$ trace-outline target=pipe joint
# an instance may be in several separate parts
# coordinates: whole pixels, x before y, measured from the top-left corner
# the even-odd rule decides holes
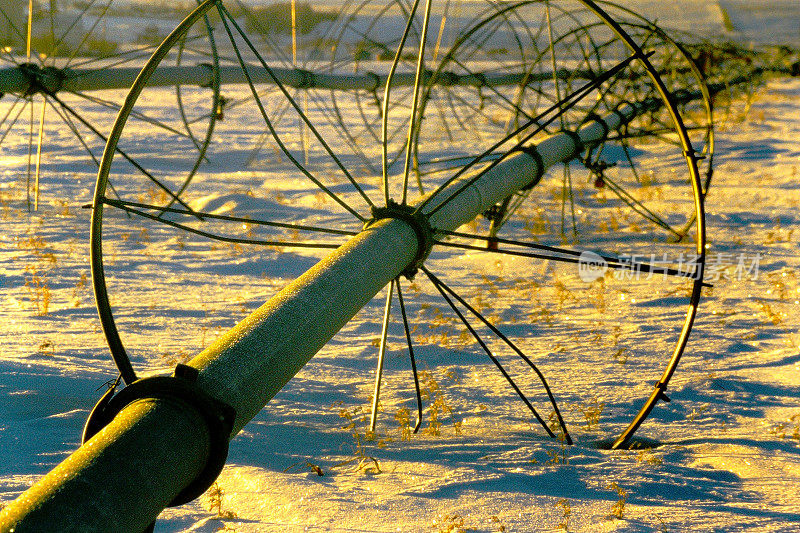
[[[467,79],[469,84],[470,85],[479,89],[489,85],[486,76],[482,73],[474,73],[464,76],[464,79]]]
[[[417,253],[413,261],[402,273],[409,281],[413,278],[430,253],[434,240],[434,233],[427,216],[416,210],[413,206],[400,204],[390,199],[386,207],[373,206],[372,211],[373,218],[364,225],[365,230],[380,220],[390,218],[401,220],[411,226],[415,233],[418,241]]]
[[[381,84],[381,80],[379,75],[374,72],[369,71],[364,74],[369,78],[371,82],[371,86],[367,88],[367,91],[374,93],[380,88]]]
[[[214,78],[219,76],[217,69],[210,63],[204,62],[197,65],[206,71],[206,76],[199,85],[199,87],[206,88],[212,88],[215,83],[219,83],[219,80]]]
[[[569,159],[573,159],[579,157],[582,152],[586,149],[586,147],[581,136],[577,132],[570,130],[563,130],[560,132],[570,138],[574,146],[573,151],[569,158]]]
[[[295,68],[294,71],[299,77],[299,80],[295,86],[296,88],[303,89],[314,88],[316,85],[315,75],[312,71],[304,69],[299,68]]]
[[[446,87],[450,87],[454,86],[458,84],[461,78],[458,74],[450,71],[442,71],[437,73],[436,79],[434,81],[439,84]]]
[[[18,67],[25,77],[27,78],[28,86],[24,96],[28,96],[39,93],[52,94],[62,90],[66,76],[65,72],[61,69],[50,66],[42,67],[33,63],[25,63]]]
[[[536,169],[535,178],[520,190],[526,191],[531,189],[538,184],[545,172],[545,165],[542,157],[535,145],[526,145],[518,148],[519,151],[524,153],[533,158],[536,165]]]
[[[591,122],[596,122],[603,130],[601,139],[604,140],[607,138],[610,132],[609,127],[605,120],[598,114],[590,111],[580,124],[581,128]]]

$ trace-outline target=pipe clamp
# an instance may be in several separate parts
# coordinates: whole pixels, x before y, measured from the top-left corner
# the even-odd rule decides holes
[[[402,220],[412,227],[417,237],[418,243],[417,253],[413,261],[402,273],[409,280],[413,278],[428,256],[432,248],[434,240],[434,234],[427,217],[423,213],[416,211],[413,206],[400,204],[390,199],[386,207],[372,206],[372,213],[373,218],[365,223],[364,229],[368,228],[381,219],[392,218]]]
[[[152,399],[176,401],[199,414],[206,423],[210,439],[209,457],[205,466],[199,475],[191,482],[169,503],[170,507],[178,506],[193,500],[201,495],[212,485],[224,466],[228,452],[228,445],[236,413],[232,407],[210,396],[196,384],[198,370],[187,365],[179,364],[175,370],[174,376],[157,376],[138,379],[114,395],[115,385],[103,395],[91,412],[83,430],[82,443],[86,442],[107,425],[127,406],[139,400]]]

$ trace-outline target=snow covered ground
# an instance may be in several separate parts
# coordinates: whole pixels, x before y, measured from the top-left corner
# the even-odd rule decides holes
[[[688,349],[668,392],[672,402],[660,404],[639,432],[641,448],[609,452],[601,443],[623,426],[649,391],[671,350],[686,300],[668,285],[637,306],[637,288],[608,279],[603,293],[579,280],[577,269],[455,250],[437,252],[430,265],[507,327],[544,370],[563,406],[576,445],[567,447],[547,437],[491,366],[461,334],[429,287],[408,290],[422,339],[418,348],[426,411],[421,433],[408,436],[408,423],[416,420],[411,380],[399,325],[392,330],[377,437],[366,440],[366,422],[383,303],[380,295],[327,345],[232,442],[228,463],[213,490],[192,503],[163,512],[155,531],[655,531],[796,531],[800,520],[800,188],[797,184],[800,161],[800,79],[774,78],[757,90],[749,107],[740,100],[729,113],[722,112],[716,134],[715,173],[706,206],[712,267]],[[26,136],[6,140],[2,147],[0,286],[0,499],[11,501],[78,446],[82,425],[108,380],[115,376],[96,314],[88,274],[88,222],[95,171],[68,130],[47,132],[53,147],[44,165],[41,210],[30,215],[25,208]],[[123,215],[108,227],[110,290],[120,326],[139,370],[158,373],[186,360],[325,255],[280,249],[250,251],[128,223]],[[221,213],[272,211],[287,220],[340,222],[327,199],[301,179],[285,179],[290,166],[267,153],[268,174],[233,167],[198,183],[193,207]],[[192,163],[179,147],[165,158],[142,134],[129,148],[159,170]],[[226,143],[213,164],[222,169],[244,154],[229,115],[218,134]],[[609,238],[620,239],[621,252],[642,246],[643,237],[625,224]],[[654,205],[667,207],[682,200],[666,185]],[[240,181],[240,189],[214,189],[215,181]],[[661,162],[645,158],[657,172]],[[442,427],[430,423],[435,410]],[[101,120],[102,109],[86,111]],[[740,258],[749,270],[735,270]],[[526,387],[535,380],[519,375]],[[378,193],[373,179],[367,192]]]

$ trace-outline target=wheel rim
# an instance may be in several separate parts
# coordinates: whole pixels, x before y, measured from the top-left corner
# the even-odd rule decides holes
[[[623,377],[617,377],[615,383],[606,383],[594,391],[594,398],[612,398],[620,413],[612,414],[610,424],[616,427],[625,426],[615,444],[620,445],[627,441],[661,395],[648,401],[630,424],[630,411],[635,409],[621,397],[619,392],[613,393],[608,389],[637,388],[652,375],[656,364],[644,357],[636,358],[632,352],[647,352],[665,341],[673,343],[670,362],[662,373],[657,388],[661,392],[671,377],[684,350],[700,296],[705,244],[700,180],[688,134],[683,126],[678,112],[657,72],[639,48],[612,18],[594,4],[585,1],[586,10],[600,20],[608,33],[622,45],[626,46],[638,69],[635,73],[650,80],[652,92],[660,94],[661,104],[672,117],[676,125],[676,136],[684,147],[684,152],[665,157],[656,149],[650,151],[648,158],[666,161],[658,171],[669,176],[670,169],[682,165],[684,174],[680,177],[656,184],[667,195],[680,188],[680,197],[676,194],[672,202],[679,206],[681,222],[687,223],[693,216],[696,220],[692,227],[692,243],[681,242],[683,252],[676,251],[674,242],[666,238],[664,228],[658,231],[658,224],[651,224],[646,231],[636,232],[629,220],[621,219],[621,224],[628,224],[619,232],[624,243],[632,243],[639,247],[631,254],[648,253],[678,254],[690,250],[695,256],[696,276],[689,278],[686,271],[675,268],[678,262],[675,258],[670,259],[671,273],[663,273],[666,280],[658,284],[664,287],[654,288],[653,284],[634,286],[626,279],[601,278],[584,286],[574,280],[552,279],[551,273],[545,273],[551,285],[528,286],[537,301],[548,300],[564,314],[564,319],[541,314],[548,310],[546,305],[539,305],[525,313],[529,320],[537,322],[536,333],[539,342],[546,346],[558,337],[571,336],[576,338],[589,336],[596,320],[600,298],[591,294],[606,291],[615,298],[623,295],[629,298],[602,305],[614,308],[609,312],[632,320],[633,326],[659,327],[651,317],[639,320],[648,308],[641,303],[654,301],[668,311],[673,322],[661,332],[652,334],[653,341],[644,346],[620,344],[620,337],[627,332],[622,326],[615,340],[613,326],[605,323],[601,326],[610,328],[610,339],[581,352],[581,357],[601,371],[622,369]],[[137,105],[136,101],[150,74],[189,28],[216,6],[220,10],[225,9],[217,2],[210,0],[199,7],[158,49],[131,90],[127,106],[121,113],[112,131],[98,177],[92,221],[92,261],[94,286],[101,318],[115,358],[124,378],[126,363],[129,367],[128,378],[135,378],[136,374],[133,370],[117,327],[107,285],[103,243],[105,239],[116,235],[104,221],[104,215],[110,206],[121,209],[123,216],[133,215],[138,220],[148,220],[159,225],[157,230],[151,230],[152,239],[168,239],[160,234],[176,227],[171,216],[189,218],[190,222],[182,223],[181,230],[194,229],[204,224],[226,223],[241,226],[257,225],[259,221],[247,217],[240,212],[234,215],[222,213],[225,200],[233,197],[222,194],[210,199],[183,197],[184,205],[167,210],[155,200],[148,202],[136,202],[133,195],[138,192],[135,185],[118,178],[120,198],[116,200],[107,195],[109,176],[114,175],[113,162],[115,152],[120,144],[127,117]],[[384,185],[378,185],[373,177],[359,175],[357,180],[343,168],[356,159],[343,156],[333,163],[331,150],[319,141],[315,142],[314,150],[309,150],[311,163],[300,162],[297,146],[288,144],[280,139],[288,139],[286,130],[280,130],[280,124],[272,124],[267,106],[258,100],[255,84],[250,85],[260,114],[281,144],[285,168],[295,168],[309,178],[317,174],[317,169],[325,169],[328,175],[337,174],[338,184],[331,179],[318,185],[320,197],[328,207],[324,214],[315,210],[308,216],[294,216],[289,209],[279,213],[280,220],[261,220],[261,222],[275,222],[284,224],[280,231],[294,232],[303,236],[295,242],[282,238],[252,237],[242,233],[225,235],[231,245],[260,244],[263,255],[268,246],[278,246],[301,250],[307,248],[333,248],[344,238],[359,231],[361,224],[371,218],[368,209],[380,203],[381,189],[391,189]],[[474,247],[468,244],[471,239],[487,240],[480,234],[440,236],[435,253],[425,263],[425,274],[430,273],[431,286],[428,290],[433,294],[449,294],[453,301],[459,302],[457,295],[468,289],[458,280],[452,284],[444,280],[440,270],[453,262],[444,253],[454,247],[468,248],[463,258],[485,266],[501,259],[510,261],[508,269],[522,271],[532,268],[529,262],[547,256],[549,264],[575,266],[582,251],[594,251],[610,256],[609,242],[613,242],[614,235],[607,235],[610,231],[600,232],[590,240],[582,234],[581,247],[565,248],[559,235],[549,249],[540,245],[545,242],[542,232],[536,230],[535,209],[527,223],[518,219],[506,225],[505,241],[498,241],[502,248],[495,251],[485,251],[485,246]],[[196,178],[198,193],[204,192],[207,185],[226,186],[244,186],[239,180],[204,172],[202,167]],[[604,203],[595,196],[583,208],[587,209],[580,223],[595,222],[592,215],[616,216],[613,206],[604,207]],[[417,202],[417,211],[431,213],[437,209],[437,203],[418,199],[412,194],[408,194],[408,203]],[[265,181],[258,189],[259,200],[266,200],[265,194],[273,195],[281,190],[274,182]],[[342,125],[322,125],[322,116],[311,111],[308,115],[319,121],[317,130],[321,136],[333,132]],[[517,375],[516,379],[524,384],[521,389],[536,387],[537,377],[528,378]],[[564,209],[564,199],[553,198],[549,202],[545,197],[537,208],[546,208],[548,203]],[[509,287],[496,288],[495,297],[500,301],[506,301]],[[552,351],[540,348],[535,364],[549,365],[544,354]],[[514,143],[500,143],[498,157],[504,157]],[[537,405],[549,402],[540,389],[533,396]],[[241,42],[235,27],[228,27],[232,35],[231,42]],[[309,237],[312,224],[324,238]],[[557,365],[563,351],[548,354]],[[532,231],[535,238],[517,239],[518,235]],[[480,161],[473,170],[479,173],[488,163]],[[612,263],[609,272],[622,272],[618,263]],[[566,394],[568,403],[577,404],[575,391],[572,396]],[[541,183],[554,182],[557,189],[559,180],[545,177]],[[658,234],[660,238],[657,245],[651,245],[650,238]],[[237,202],[245,204],[247,194],[239,194]],[[306,195],[299,195],[298,204],[303,207]],[[136,134],[126,130],[126,136],[136,140]],[[639,336],[634,336],[631,343],[641,339],[641,331],[637,329]],[[675,303],[669,302],[670,294],[677,294]],[[231,138],[232,145],[240,146],[240,140]],[[292,108],[298,116],[302,113],[297,105]],[[574,383],[580,383],[571,378],[562,379],[561,384],[570,380]],[[268,205],[277,210],[280,205],[273,202]],[[397,183],[400,179],[396,176],[386,176]],[[151,213],[151,218],[143,217],[145,210]],[[492,328],[483,321],[479,327]],[[439,178],[439,186],[449,178]],[[639,267],[643,264],[641,259],[634,261]],[[552,321],[546,332],[544,326],[548,321]],[[619,280],[619,287],[608,287]],[[502,280],[495,279],[493,283],[502,285]],[[234,26],[232,19],[227,19],[229,26]],[[626,349],[615,356],[614,351]],[[241,63],[250,65],[244,57]],[[324,222],[309,224],[311,220]],[[359,179],[365,185],[359,188]],[[212,204],[221,209],[214,211]],[[526,2],[525,7],[536,3]],[[558,276],[564,276],[563,268]],[[393,284],[395,288],[400,286],[398,282]],[[679,225],[670,218],[671,224]],[[470,294],[473,299],[480,295]],[[159,212],[165,216],[152,215]],[[589,384],[584,376],[584,384]],[[214,218],[223,216],[229,219]],[[239,133],[247,129],[240,128]]]

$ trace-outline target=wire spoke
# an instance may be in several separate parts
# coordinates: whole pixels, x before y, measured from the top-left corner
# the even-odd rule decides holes
[[[674,128],[668,128],[663,128],[641,130],[622,135],[613,135],[606,138],[607,141],[618,141],[630,139],[653,137],[663,140],[671,144],[675,144],[674,139],[666,139],[662,136],[675,132]],[[686,130],[690,132],[695,131],[707,131],[709,126],[686,126]]]
[[[533,405],[491,350],[459,309],[455,304],[449,295],[450,291],[446,289],[444,284],[429,271],[422,266],[422,270],[450,307],[464,325],[469,331],[501,373],[505,379],[549,435],[555,439],[556,436],[541,417]]]
[[[530,195],[533,189],[526,189],[526,190],[517,192],[501,222],[500,226],[504,225],[510,218],[514,214]]]
[[[340,137],[348,146],[366,165],[370,172],[375,172],[376,170],[370,160],[370,158],[357,143],[349,132],[347,127],[344,126],[345,122],[339,113],[337,108],[329,109],[325,104],[327,103],[318,95],[309,91],[310,98],[330,124],[334,125]]]
[[[172,190],[165,185],[151,173],[120,148],[116,145],[115,151],[158,187],[168,194],[173,200],[184,206],[187,210],[192,211],[190,207],[184,201],[174,194]],[[109,139],[78,113],[54,94],[48,92],[48,95],[54,100],[66,111],[74,117],[91,131],[105,142]]]
[[[375,207],[373,202],[336,155],[322,136],[300,107],[277,77],[264,59],[233,17],[222,4],[217,4],[221,14],[224,12],[230,23],[223,18],[223,23],[236,50],[237,57],[241,58],[240,52],[236,46],[234,38],[230,30],[230,25],[232,25],[267,73],[290,104],[295,110],[302,121],[308,128],[326,152],[356,190],[370,207]],[[247,68],[242,64],[243,70]]]
[[[561,221],[561,229],[562,235],[566,235],[565,221],[566,219],[566,205],[567,199],[569,200],[573,240],[577,240],[577,223],[574,204],[573,188],[569,163],[565,162],[563,165],[562,192]]]
[[[100,167],[100,160],[95,155],[90,148],[82,133],[79,130],[70,117],[62,112],[57,106],[51,106],[53,110],[70,129],[97,166]],[[120,197],[113,184],[109,182],[108,186],[114,195],[119,199]],[[128,214],[129,218],[130,214]]]
[[[423,420],[421,393],[413,345],[410,328],[399,279],[397,277],[396,282],[397,293],[401,311],[408,350],[415,387],[417,410],[417,420],[413,429],[413,433],[417,433]]]
[[[393,295],[396,280],[392,280],[388,286],[382,324],[378,359],[377,363],[370,422],[370,431],[374,433],[377,420],[377,414],[380,397],[381,382],[383,373],[384,359],[386,354],[388,330],[391,314]]]
[[[200,211],[188,211],[180,208],[166,207],[156,205],[124,200],[116,200],[106,199],[106,204],[123,209],[131,208],[140,210],[143,209],[188,216],[199,216],[204,220],[217,220],[228,222],[274,227],[302,231],[315,232],[354,237],[359,232],[339,229],[327,228],[319,226],[313,226],[290,223],[273,221],[228,215],[217,214]]]
[[[488,114],[481,105],[473,103],[452,91],[448,96],[473,112],[473,114],[482,116],[486,122],[491,123],[495,121],[495,118]],[[536,119],[525,114],[529,120],[529,124],[536,124]],[[474,129],[470,129],[469,131],[474,134],[479,134],[480,130]],[[476,129],[479,126],[473,122]],[[472,121],[475,120],[471,118],[468,120]]]
[[[289,241],[255,239],[234,237],[230,237],[198,229],[188,225],[166,219],[160,216],[151,214],[131,206],[129,202],[123,202],[110,199],[106,197],[102,203],[116,207],[126,212],[148,219],[158,222],[164,225],[173,227],[177,229],[213,240],[228,243],[267,246],[279,246],[301,248],[332,249],[340,247],[342,243],[320,243]]]
[[[194,140],[194,137],[188,134],[166,124],[154,118],[149,117],[139,111],[133,110],[130,115],[131,116],[149,124],[165,130],[176,135],[190,140],[199,148],[198,142]],[[115,103],[98,97],[81,92],[75,91],[69,91],[69,93],[85,99],[91,102],[110,109],[117,111],[121,108],[121,105]]]
[[[71,61],[75,58],[78,53],[87,41],[92,35],[99,24],[108,11],[110,7],[114,0],[109,0],[102,10],[100,14],[96,19],[93,24],[83,37],[80,43],[74,49],[67,60],[65,66],[69,66]]]
[[[642,182],[641,176],[630,152],[629,147],[629,143],[627,139],[623,139],[620,143],[623,149],[625,157],[633,176],[637,183],[641,184]],[[598,158],[600,157],[601,151],[598,151]],[[627,124],[625,130],[627,133]]]
[[[644,218],[670,232],[679,237],[680,233],[651,210],[640,201],[636,199],[624,189],[606,176],[603,176],[603,181],[609,188],[615,194],[627,205],[633,210]]]
[[[566,97],[564,102],[558,102],[535,117],[538,121],[543,117],[557,110],[566,110],[587,96],[604,82],[623,70],[630,62],[637,58],[632,55],[595,79],[589,82],[572,94]],[[482,176],[527,142],[547,126],[557,119],[560,115],[556,114],[537,126],[534,131],[527,134],[510,149],[465,183],[430,211],[425,213],[429,216],[441,209],[449,201],[470,186]],[[469,169],[495,150],[535,123],[528,121],[493,145],[458,171],[416,208],[418,212],[425,208],[436,196],[442,190],[451,184]]]
[[[19,98],[13,102],[6,114],[0,122],[0,125],[4,124],[5,122],[12,112],[14,108],[20,101],[24,102],[17,113],[11,121],[6,129],[0,138],[0,145],[6,137],[17,122],[19,118],[24,111],[29,101],[27,98]]]
[[[365,222],[366,219],[317,178],[302,164],[295,158],[280,138],[275,130],[274,126],[269,118],[263,103],[259,97],[248,68],[239,48],[236,44],[234,36],[226,19],[230,19],[235,24],[230,13],[221,5],[217,5],[227,34],[237,56],[241,68],[247,80],[248,85],[261,115],[279,147],[290,160],[304,175],[333,200],[360,221]],[[222,16],[224,12],[227,16]]]
[[[388,124],[391,98],[390,98],[392,83],[398,66],[400,61],[403,56],[403,50],[414,23],[414,18],[419,5],[420,0],[415,0],[410,10],[405,28],[389,71],[384,91],[383,107],[381,117],[382,175],[384,194],[384,201],[388,206],[389,200],[388,167]],[[403,194],[405,199],[405,186]],[[414,110],[411,111],[413,116]]]
[[[456,243],[447,241],[435,240],[435,243],[446,247],[457,248],[484,252],[546,260],[551,260],[564,263],[577,264],[581,262],[580,256],[583,252],[546,246],[532,243],[527,243],[495,237],[463,234],[457,234],[457,236],[467,237],[481,240],[549,251],[551,254],[519,251],[506,249],[491,249],[463,243]],[[659,273],[668,276],[697,280],[698,271],[685,271],[669,267],[661,267],[637,261],[624,259],[601,254],[596,254],[605,261],[608,268],[623,270],[633,270],[638,272]],[[553,253],[562,255],[551,255]]]
[[[415,125],[418,121],[417,112],[419,104],[420,91],[425,63],[425,49],[427,42],[428,27],[432,5],[432,0],[426,0],[426,4],[417,61],[410,114],[404,162],[402,195],[401,204],[405,205],[407,200],[407,194],[414,140],[415,130]],[[388,191],[388,184],[386,188]]]
[[[292,65],[292,60],[274,40],[270,36],[270,31],[269,27],[264,26],[259,18],[253,14],[249,7],[248,7],[240,0],[236,0],[237,7],[243,11],[248,22],[253,25],[260,36],[269,47],[271,51],[278,55],[279,57],[285,65]]]
[[[0,9],[0,13],[6,25],[12,30],[16,33],[19,39],[24,40],[26,37],[24,32],[19,28],[17,26],[11,18],[1,6]]]
[[[55,14],[54,3],[51,3],[50,9],[48,10],[48,14],[50,30],[50,38],[52,43],[54,43],[50,55],[57,55],[57,48],[58,48],[55,44],[56,39],[55,36]]]
[[[5,56],[7,61],[8,61],[15,66],[20,66],[22,63],[12,54],[10,50],[5,47],[0,47],[0,53]]]
[[[43,94],[42,100],[38,134],[36,155],[35,170],[34,197],[34,210],[38,211],[40,184],[41,168],[43,145],[45,133],[45,118],[47,106],[47,100],[45,95]]]
[[[486,86],[490,91],[492,93],[497,95],[500,100],[510,106],[512,111],[522,114],[527,120],[532,121],[535,119],[519,106],[513,103],[508,97],[503,94],[492,84],[487,84]],[[452,60],[471,75],[475,75],[475,73],[468,69],[468,67],[458,60],[454,58]]]
[[[120,52],[99,57],[94,57],[69,65],[72,70],[70,74],[71,78],[78,78],[93,73],[93,69],[80,70],[76,72],[75,69],[103,61],[107,61],[113,59],[120,59],[120,61],[103,65],[104,68],[115,66],[126,63],[134,59],[148,57],[154,48],[154,45],[145,45],[138,47]],[[134,56],[134,57],[123,59],[126,56]]]
[[[26,186],[26,203],[29,213],[31,209],[30,200],[30,185],[32,169],[32,152],[33,146],[34,124],[34,110],[33,97],[29,96],[28,98],[30,105],[29,127],[28,138],[27,161]]]
[[[100,161],[95,155],[89,146],[83,135],[69,116],[64,114],[59,107],[53,106],[52,107],[54,111],[67,126],[76,137],[85,150],[92,159],[95,164],[99,167]]]
[[[91,0],[86,2],[82,10],[62,33],[56,42],[54,38],[54,50],[57,49],[67,36],[76,26],[83,19],[86,14],[95,4],[98,0]]]
[[[203,161],[207,161],[206,152],[211,142],[211,138],[216,123],[220,100],[219,62],[216,43],[208,16],[204,15],[203,19],[208,33],[208,39],[211,50],[211,66],[212,76],[208,87],[211,91],[211,104],[212,109],[206,126],[203,140],[198,139],[191,128],[183,100],[183,94],[180,86],[175,86],[174,90],[182,123],[189,137],[199,152],[199,156],[184,183],[178,191],[178,195],[182,194],[194,176]],[[180,64],[180,60],[186,50],[186,36],[184,35],[180,44],[177,63]],[[205,116],[210,114],[202,114]]]
[[[544,388],[555,413],[567,444],[572,444],[572,440],[570,436],[556,401],[547,381],[543,374],[534,362],[514,343],[485,317],[450,287],[429,271],[423,268],[426,274],[433,280],[435,284],[439,284],[445,290],[473,315],[477,318],[496,335],[520,357],[536,374]]]

